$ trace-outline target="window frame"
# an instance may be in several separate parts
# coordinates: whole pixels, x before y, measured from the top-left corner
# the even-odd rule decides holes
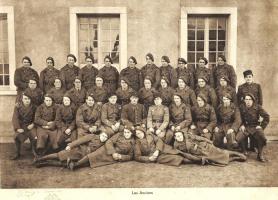
[[[15,54],[15,40],[14,21],[14,10],[13,6],[4,6],[0,7],[0,13],[7,14],[8,34],[8,44],[9,64],[9,70],[10,82],[9,86],[0,86],[0,95],[15,95],[17,94],[16,90],[16,86],[14,84],[14,74],[16,69]]]
[[[120,15],[120,51],[119,64],[113,64],[118,70],[119,71],[124,68],[127,64],[127,11],[126,7],[70,7],[70,11],[69,9],[70,15],[70,52],[74,54],[74,55],[78,55],[78,15],[81,14],[116,14]],[[98,64],[98,68],[100,68],[104,65],[103,61],[103,57]],[[79,61],[77,59],[77,65],[79,65]]]
[[[232,65],[236,70],[236,66],[237,38],[237,8],[235,7],[182,7],[181,9],[180,30],[180,53],[181,57],[184,57],[187,61],[188,45],[188,30],[187,19],[189,14],[200,15],[206,14],[210,15],[211,14],[219,14],[228,15],[227,22],[227,40],[226,38],[227,44],[227,62]]]

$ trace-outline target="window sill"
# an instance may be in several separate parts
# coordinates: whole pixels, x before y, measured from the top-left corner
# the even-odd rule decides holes
[[[0,90],[0,96],[6,96],[13,95],[17,95],[17,91],[15,90]]]

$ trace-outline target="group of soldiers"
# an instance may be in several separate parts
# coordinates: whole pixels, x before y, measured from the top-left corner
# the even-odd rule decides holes
[[[266,144],[266,139],[263,131],[269,123],[269,115],[262,107],[263,98],[260,85],[253,82],[253,74],[250,69],[243,72],[246,83],[239,86],[236,94],[236,76],[233,66],[227,64],[225,56],[219,54],[216,66],[211,69],[208,65],[208,60],[203,57],[199,58],[197,68],[189,66],[184,58],[178,58],[178,68],[171,67],[169,57],[162,56],[161,61],[162,67],[157,67],[154,63],[154,56],[149,52],[146,56],[146,65],[140,69],[136,68],[137,60],[132,55],[128,60],[128,67],[119,72],[113,65],[112,59],[107,55],[104,59],[104,66],[99,70],[93,66],[94,58],[89,56],[85,58],[86,64],[81,70],[76,64],[76,57],[70,53],[67,57],[67,64],[59,70],[55,68],[54,58],[50,57],[46,59],[46,67],[39,75],[32,67],[31,59],[27,56],[22,59],[23,66],[16,69],[14,81],[18,92],[13,118],[16,152],[12,159],[19,159],[21,146],[26,139],[30,140],[31,148],[34,155],[34,164],[39,167],[45,165],[66,166],[71,169],[82,166],[88,166],[95,167],[134,159],[140,162],[154,162],[177,166],[183,163],[192,163],[225,165],[234,160],[245,161],[247,157],[249,144],[253,150],[257,152],[257,159],[262,162],[266,161],[263,150]]]

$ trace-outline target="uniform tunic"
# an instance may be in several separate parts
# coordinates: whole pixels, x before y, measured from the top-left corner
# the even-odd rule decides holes
[[[133,159],[134,145],[134,140],[133,138],[127,139],[124,137],[122,132],[120,132],[108,140],[107,141],[104,146],[101,147],[97,150],[87,155],[88,156],[91,168],[93,168],[101,166],[113,164],[119,162],[124,162],[129,161]],[[116,153],[121,154],[121,160],[117,161],[113,159],[112,154],[113,154]]]
[[[143,66],[141,70],[140,87],[143,87],[144,85],[144,80],[146,76],[149,76],[151,78],[152,86],[157,89],[160,84],[160,81],[161,77],[159,68],[154,64],[150,65],[147,65]]]
[[[43,102],[43,91],[39,88],[32,89],[28,88],[23,92],[31,98],[31,101],[36,107],[42,104]]]
[[[168,127],[169,121],[169,111],[168,107],[167,107],[163,105],[159,105],[159,106],[154,105],[149,108],[147,119],[147,127],[148,129],[152,128],[156,130],[158,130],[158,129],[165,132],[167,127]]]
[[[125,90],[124,90],[120,87],[116,90],[116,94],[118,98],[117,101],[119,105],[123,106],[129,103],[130,102],[130,98],[131,96],[134,92],[134,90],[133,89],[129,87]]]
[[[66,92],[64,88],[59,89],[53,88],[51,88],[48,92],[48,93],[53,99],[56,105],[57,104],[62,104],[63,100],[63,97],[65,93]]]
[[[81,106],[84,102],[85,104],[86,94],[86,89],[82,88],[79,90],[77,90],[77,89],[73,87],[73,88],[68,91],[67,91],[65,95],[68,95],[71,99],[72,101],[76,106],[77,107]]]
[[[119,77],[119,73],[117,69],[113,66],[108,67],[104,66],[99,70],[99,74],[98,75],[102,77],[104,82],[104,85],[107,89],[108,94],[109,94],[116,91],[118,85]]]
[[[229,78],[231,87],[236,88],[237,77],[236,76],[235,71],[233,67],[234,66],[229,65],[225,63],[224,65],[218,65],[211,71],[213,71],[214,83],[216,83],[215,86],[216,87],[220,86],[220,79],[224,76],[228,77]]]
[[[205,85],[205,86],[201,88],[202,87],[197,86],[195,90],[196,96],[200,95],[198,94],[204,94],[207,99],[207,103],[211,105],[216,109],[218,104],[217,103],[217,97],[214,89],[211,87],[207,85]]]
[[[238,103],[239,105],[244,102],[244,96],[248,93],[249,93],[253,94],[255,98],[257,103],[260,105],[264,104],[263,103],[263,99],[262,90],[260,84],[255,83],[247,84],[249,83],[244,83],[238,87],[238,91],[237,95],[238,99]]]
[[[154,96],[154,95],[156,91],[154,88],[148,89],[147,89],[144,87],[140,89],[138,93],[139,98],[139,102],[144,105],[146,110],[148,111],[149,108],[152,104],[153,106]]]
[[[89,130],[89,128],[93,126],[97,126],[97,129],[99,129],[101,124],[101,119],[100,117],[101,113],[101,109],[99,105],[97,104],[95,104],[91,107],[90,107],[85,103],[79,107],[76,114],[76,124],[78,128],[77,130],[78,132],[78,138],[80,138],[80,137],[91,133]]]
[[[175,70],[178,78],[184,76],[187,81],[189,87],[193,90],[194,90],[195,86],[194,71],[193,69],[189,69],[188,67],[184,67],[184,68],[177,67]],[[178,86],[176,85],[174,88],[175,88]]]
[[[22,143],[28,138],[29,138],[31,142],[36,136],[36,127],[30,130],[27,129],[27,126],[33,123],[35,115],[36,107],[33,105],[32,104],[27,107],[20,103],[21,104],[16,104],[13,114],[12,121],[15,133],[15,134],[14,138],[18,140]],[[22,133],[17,133],[17,129],[22,129],[25,131]]]
[[[140,126],[143,124],[147,125],[146,124],[146,119],[147,115],[145,107],[141,104],[138,104],[134,105],[130,103],[124,106],[123,106],[121,114],[121,119],[123,123],[123,125],[132,126]]]
[[[195,70],[194,78],[195,80],[196,86],[198,83],[198,78],[202,77],[206,77],[207,81],[208,80],[207,84],[211,86],[213,89],[215,86],[215,84],[212,70],[206,67],[201,67],[197,66]]]
[[[179,94],[182,98],[183,103],[184,103],[191,106],[197,105],[197,103],[196,96],[194,92],[190,87],[187,86],[183,89],[177,88],[175,92]]]
[[[177,74],[175,70],[171,65],[167,65],[166,67],[164,66],[162,66],[158,69],[160,69],[160,76],[163,77],[163,76],[167,78],[169,80],[170,84],[169,86],[172,86],[170,87],[175,88],[177,85]]]
[[[75,65],[71,67],[67,64],[60,70],[60,71],[62,82],[63,87],[67,90],[72,89],[74,85],[73,84],[76,77],[77,76],[78,76],[80,68],[76,66]]]
[[[140,88],[140,80],[141,74],[139,69],[135,67],[134,68],[128,67],[124,69],[120,72],[120,77],[126,77],[128,80],[130,84],[130,88],[131,87],[136,91],[138,91]]]
[[[56,128],[55,121],[57,106],[55,105],[49,106],[49,107],[44,104],[46,103],[43,103],[37,108],[35,116],[35,123],[37,126],[37,133],[38,137],[37,144],[37,149],[42,148],[42,149],[46,147],[48,139],[49,137],[49,142],[51,146],[53,149],[57,149],[58,148],[57,137],[57,132]],[[49,129],[46,129],[41,126],[46,126],[48,122],[53,122]]]
[[[160,87],[158,91],[160,93],[162,100],[162,104],[166,106],[168,106],[172,103],[173,95],[175,91],[172,87],[168,87],[164,88]]]
[[[84,66],[84,67],[80,69],[79,74],[80,78],[81,76],[83,87],[87,90],[91,88],[95,85],[95,80],[98,73],[98,69],[96,67],[92,66],[93,67]]]
[[[107,102],[108,98],[108,92],[106,88],[104,87],[93,86],[91,89],[89,89],[87,93],[90,94],[92,93],[94,96],[95,101],[99,103],[102,103],[103,104]]]
[[[186,132],[187,132],[189,126],[192,122],[192,120],[191,111],[189,106],[182,103],[181,105],[177,106],[177,105],[173,103],[169,108],[170,116],[170,120],[169,127],[170,129],[173,125],[175,127],[180,126],[181,131]],[[169,129],[168,132],[173,132],[173,131]]]
[[[47,93],[50,89],[54,87],[55,78],[56,78],[60,76],[60,71],[57,69],[53,67],[46,67],[45,69],[41,71],[40,76],[40,88],[42,89],[44,93]]]
[[[221,103],[223,99],[224,94],[228,94],[232,97],[232,101],[236,106],[237,104],[237,97],[236,92],[234,88],[228,85],[229,86],[223,87],[224,86],[219,86],[216,88],[216,92],[215,90],[218,100],[218,105],[221,104]]]

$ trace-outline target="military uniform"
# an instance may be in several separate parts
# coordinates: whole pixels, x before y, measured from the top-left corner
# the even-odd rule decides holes
[[[200,95],[198,94],[203,94],[207,99],[207,103],[211,105],[216,109],[218,104],[217,103],[217,97],[214,89],[211,87],[207,85],[203,87],[202,88],[198,86],[197,86],[195,90],[196,96]]]
[[[194,73],[194,70],[192,69],[186,68],[188,67],[182,68],[179,67],[175,69],[177,76],[178,77],[185,77],[186,81],[187,84],[188,82],[188,85],[193,91],[195,87]],[[173,87],[175,88],[178,86]]]
[[[123,123],[123,125],[128,126],[132,126],[136,127],[137,126],[141,126],[142,124],[146,125],[146,119],[147,115],[145,107],[141,104],[137,103],[139,104],[134,105],[130,103],[124,106],[123,106],[121,114],[121,119]]]
[[[126,90],[124,90],[120,87],[116,90],[116,94],[118,98],[117,100],[118,104],[121,104],[119,105],[123,106],[129,103],[130,102],[130,98],[131,96],[134,92],[135,91],[131,88],[130,87]]]
[[[66,92],[64,88],[59,89],[53,88],[51,88],[48,92],[48,94],[52,97],[55,104],[62,104],[63,102],[63,97],[65,93]]]
[[[90,107],[85,103],[79,107],[76,114],[76,123],[77,127],[78,137],[79,138],[86,135],[91,134],[91,132],[89,130],[90,127],[95,126],[97,127],[97,131],[100,127],[101,123],[101,109],[99,105],[97,104],[95,104],[91,107]]]
[[[103,104],[107,102],[108,97],[108,93],[106,88],[104,87],[93,86],[91,89],[89,89],[87,93],[90,94],[92,93],[94,96],[95,101],[100,104]]]
[[[103,125],[101,128],[103,132],[107,133],[110,137],[115,134],[115,132],[112,128],[112,125],[114,125],[118,122],[120,122],[120,117],[121,109],[120,105],[116,103],[117,104],[112,104],[109,102],[107,103],[106,103],[102,106],[101,115],[101,121]],[[124,127],[120,127],[120,129],[122,128]]]
[[[221,104],[222,100],[223,102],[223,97],[225,94],[229,94],[232,98],[232,102],[236,105],[237,105],[237,97],[236,92],[234,88],[228,85],[226,87],[220,86],[217,87],[215,93],[216,91],[216,95],[218,99],[218,105]]]
[[[244,98],[245,94],[249,93],[253,94],[255,98],[257,103],[260,105],[264,104],[263,103],[263,97],[261,88],[260,84],[255,83],[247,84],[249,83],[244,83],[238,87],[238,94],[237,92],[238,103],[239,105],[244,102]]]
[[[144,80],[146,76],[149,76],[151,78],[152,86],[157,89],[160,84],[160,81],[161,77],[159,68],[154,64],[150,65],[146,65],[142,67],[141,71],[140,86],[143,87],[144,85]]]
[[[23,92],[32,99],[31,100],[31,101],[36,107],[42,104],[43,102],[43,91],[39,88],[32,89],[28,88]]]
[[[197,66],[195,70],[194,78],[197,86],[199,76],[200,77],[204,77],[208,80],[207,83],[207,84],[213,88],[215,88],[215,84],[212,70],[206,67],[201,67]]]
[[[153,88],[149,89],[147,89],[144,87],[142,88],[138,91],[139,101],[140,103],[144,105],[146,110],[148,111],[149,108],[152,104],[153,106],[154,95],[157,91]]]
[[[66,90],[68,90],[72,88],[73,88],[74,84],[73,84],[76,77],[77,76],[79,75],[79,69],[80,71],[79,67],[75,66],[75,65],[71,67],[68,64],[66,65],[62,68],[61,68],[60,72],[61,76],[62,84]]]
[[[208,104],[206,104],[202,107],[196,106],[192,107],[191,111],[192,115],[192,125],[193,123],[196,127],[196,129],[190,129],[189,132],[194,134],[202,136],[208,139],[211,139],[213,129],[215,128],[217,121],[215,111],[213,107]],[[208,133],[203,133],[203,129],[207,129],[208,131]]]
[[[104,85],[107,89],[108,94],[109,94],[116,91],[118,85],[119,77],[119,73],[116,68],[112,66],[108,67],[104,66],[99,70],[99,74],[98,75],[102,77],[104,82]]]
[[[92,66],[93,67],[84,66],[84,67],[80,69],[79,74],[80,78],[81,76],[83,87],[87,90],[91,88],[95,85],[95,81],[96,77],[98,74],[98,69],[96,67]]]
[[[227,78],[231,81],[230,82],[231,87],[236,88],[237,77],[236,76],[235,71],[233,67],[234,66],[229,65],[225,63],[224,65],[218,65],[211,71],[213,71],[214,83],[216,83],[215,86],[216,87],[220,86],[220,79],[224,76],[229,77]]]
[[[177,85],[177,74],[175,70],[171,65],[167,65],[166,67],[162,66],[160,68],[160,76],[163,77],[163,76],[167,78],[169,81],[170,86],[173,88],[175,88]]]
[[[183,103],[184,103],[191,106],[197,105],[197,103],[196,96],[194,92],[190,87],[187,86],[183,89],[178,88],[174,91],[182,97],[182,99]]]
[[[77,107],[81,106],[84,102],[85,104],[86,94],[86,90],[83,88],[82,88],[79,90],[77,90],[77,89],[73,87],[73,88],[68,91],[67,91],[65,95],[68,95],[72,101],[76,106]]]
[[[134,139],[131,137],[130,139],[126,139],[123,134],[124,133],[120,132],[108,140],[106,141],[105,145],[101,147],[97,150],[87,155],[88,156],[91,168],[93,168],[101,166],[113,164],[119,162],[124,162],[129,161],[133,159],[134,145]],[[121,155],[121,159],[118,161],[113,159],[112,154],[117,153]]]
[[[138,91],[140,88],[140,76],[141,78],[140,70],[138,68],[134,67],[135,68],[128,67],[124,69],[120,72],[120,76],[122,77],[126,77],[128,80],[130,84],[130,87],[134,89],[136,91]]]
[[[227,147],[228,149],[232,149],[235,142],[235,137],[241,124],[241,118],[239,110],[235,105],[231,103],[231,105],[226,107],[222,104],[218,107],[217,112],[217,116],[218,122],[217,126],[219,129],[218,133],[214,131],[213,137],[214,145],[220,148],[223,148],[224,146],[223,140],[226,135],[227,141]],[[226,134],[229,129],[233,129],[234,132],[230,134]]]
[[[60,76],[60,71],[57,69],[53,67],[52,68],[46,67],[45,69],[41,71],[40,76],[39,84],[41,89],[42,89],[44,93],[47,93],[50,89],[54,87],[55,78]]]
[[[59,105],[56,112],[56,116],[55,120],[58,131],[58,139],[57,137],[58,145],[61,146],[62,146],[68,138],[70,138],[72,142],[73,141],[77,139],[76,125],[75,121],[76,113],[76,107],[72,104],[68,106],[63,105]],[[68,135],[64,132],[68,129],[70,129],[71,130],[70,135]]]
[[[174,92],[175,92],[173,88],[169,87],[165,88],[160,87],[158,91],[161,94],[162,102],[163,105],[168,106],[172,103],[172,100]]]

